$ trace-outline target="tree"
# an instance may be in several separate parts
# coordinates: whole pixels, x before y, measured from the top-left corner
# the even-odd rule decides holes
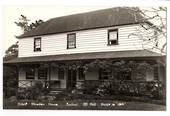
[[[27,19],[27,17],[23,15],[20,16],[22,17],[20,17],[18,22],[14,22],[17,26],[21,27],[21,28],[23,31],[23,33],[30,31],[35,28],[42,24],[44,21],[40,19],[35,21],[36,22],[33,22],[29,24],[29,21],[31,20]],[[8,60],[14,58],[18,56],[18,40],[16,43],[12,45],[7,49],[5,53],[5,57],[4,60]]]
[[[16,25],[20,27],[22,28],[20,29],[22,29],[24,33],[29,31],[29,24],[27,23],[31,20],[28,20],[26,16],[22,15],[21,16],[19,19],[19,22],[15,22]]]
[[[20,17],[18,22],[15,22],[16,25],[20,27],[21,27],[21,28],[23,31],[23,33],[30,31],[35,28],[42,24],[43,22],[44,24],[44,21],[40,19],[35,21],[35,23],[33,23],[33,22],[29,24],[29,21],[31,20],[27,19],[27,17],[23,15],[20,16],[22,17]]]
[[[30,31],[31,30],[37,27],[41,24],[45,22],[44,21],[40,19],[38,20],[36,20],[35,23],[31,23],[29,26]]]
[[[134,36],[138,36],[143,42],[143,48],[145,48],[146,43],[150,43],[153,42],[154,44],[153,48],[150,49],[155,49],[160,51],[162,53],[166,53],[166,49],[167,43],[166,41],[167,33],[166,27],[167,29],[167,24],[166,20],[167,20],[166,14],[167,12],[167,8],[165,7],[158,7],[146,8],[128,7],[129,10],[129,8],[135,12],[131,13],[134,17],[137,17],[138,13],[139,14],[144,17],[141,19],[136,19],[137,22],[141,22],[140,24],[143,29],[148,30],[144,32],[143,32],[140,30],[139,29],[137,33],[133,33],[129,35],[129,37]],[[147,25],[143,22],[147,22],[150,24],[148,25]]]
[[[4,60],[8,60],[14,58],[18,56],[18,40],[17,42],[9,47],[5,52],[5,56]]]
[[[3,70],[3,90],[4,94],[3,94],[5,98],[8,98],[12,96],[15,96],[17,92],[17,88],[16,88],[18,83],[17,78],[13,78],[15,77],[19,77],[17,75],[17,68],[15,67],[10,67],[12,66],[9,67],[4,65]],[[36,20],[35,23],[30,23],[32,24],[27,23],[31,20],[28,20],[26,16],[22,15],[21,14],[21,18],[19,18],[19,22],[15,22],[16,25],[20,27],[23,31],[23,33],[30,31],[35,28],[39,26],[39,25],[43,23],[43,20]],[[16,43],[12,45],[5,51],[5,55],[4,60],[9,60],[17,57],[18,55],[18,40]]]

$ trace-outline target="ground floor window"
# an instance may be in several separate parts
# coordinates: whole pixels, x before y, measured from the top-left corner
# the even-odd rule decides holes
[[[131,80],[131,71],[127,70],[129,71],[122,71],[118,72],[118,80]]]
[[[84,69],[83,68],[79,68],[78,71],[78,76],[79,80],[84,80],[85,78]]]
[[[104,80],[111,79],[115,78],[113,79],[120,80],[131,80],[132,73],[131,75],[132,72],[129,70],[112,71],[112,68],[108,68],[110,69],[99,69],[99,79]]]
[[[34,79],[35,77],[35,70],[31,68],[30,68],[26,70],[26,79]]]
[[[47,79],[47,68],[43,69],[39,69],[38,72],[38,79]]]
[[[64,79],[64,69],[63,68],[59,68],[58,71],[58,79],[62,79],[60,80]]]
[[[99,69],[99,79],[103,80],[112,78],[112,70],[110,69]]]
[[[158,67],[154,67],[154,80],[158,80]]]
[[[143,68],[139,69],[141,68],[137,69],[137,73],[136,80],[146,80],[146,69]]]

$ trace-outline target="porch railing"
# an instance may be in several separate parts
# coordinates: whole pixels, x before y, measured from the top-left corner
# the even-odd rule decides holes
[[[18,87],[21,88],[28,88],[34,86],[38,83],[42,84],[42,87],[51,88],[59,88],[60,84],[60,81],[58,80],[19,80],[18,83]]]

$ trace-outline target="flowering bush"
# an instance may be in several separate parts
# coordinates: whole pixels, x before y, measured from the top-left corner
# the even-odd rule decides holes
[[[119,95],[136,96],[145,96],[157,99],[160,99],[163,93],[162,90],[163,90],[162,87],[161,83],[156,81],[148,82],[145,81],[145,82],[126,81],[115,82],[113,81],[107,81],[109,82],[96,83],[98,82],[92,84],[88,84],[87,88],[86,89],[87,92],[85,93],[92,94],[102,96],[115,95]]]

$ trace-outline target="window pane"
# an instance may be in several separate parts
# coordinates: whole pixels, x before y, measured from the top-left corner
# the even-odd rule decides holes
[[[35,44],[36,48],[37,47],[39,46],[40,48],[40,42],[38,43],[37,41]]]
[[[85,76],[83,68],[79,68],[78,72],[79,76],[79,80],[84,80],[85,78]]]
[[[64,79],[64,69],[63,68],[59,68],[58,71],[58,78],[60,79]]]
[[[117,79],[120,80],[131,80],[131,71],[122,71],[118,72],[118,74],[119,75]]]
[[[110,32],[109,33],[109,40],[117,40],[117,31],[112,31]]]
[[[137,69],[137,73],[136,80],[145,80],[146,78],[146,70],[144,69],[139,69],[141,68]]]
[[[75,34],[70,34],[68,38],[70,39],[74,39],[75,38]]]
[[[109,44],[112,45],[117,44],[117,40],[109,40]]]
[[[75,38],[72,38],[68,40],[69,44],[71,42],[75,42]]]
[[[111,68],[109,69],[100,69],[100,79],[110,79],[112,77],[112,73]]]
[[[36,40],[35,38],[35,45],[38,46],[39,46],[41,41],[39,41],[41,40],[37,38]]]
[[[38,78],[41,79],[47,79],[47,69],[39,69],[38,72]]]
[[[40,48],[40,44],[38,44],[34,47],[36,48]]]
[[[40,44],[40,39],[38,38],[35,40],[36,44]]]
[[[75,47],[75,42],[69,42],[69,47]]]
[[[26,79],[34,79],[34,71],[35,73],[34,69],[30,69],[32,68],[26,70]]]

